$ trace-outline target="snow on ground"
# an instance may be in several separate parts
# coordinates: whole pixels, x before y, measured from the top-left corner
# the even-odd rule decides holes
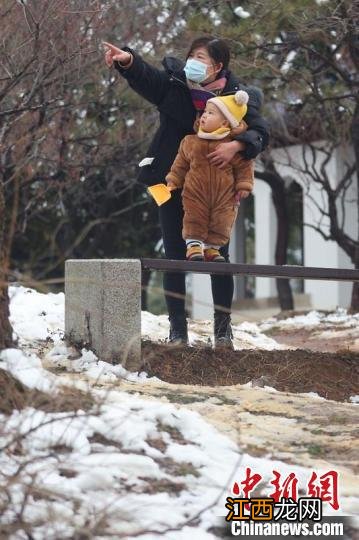
[[[320,350],[320,343],[325,344],[326,350],[336,351],[340,348],[346,349],[347,348],[354,352],[359,352],[359,313],[352,314],[348,314],[346,309],[338,308],[335,312],[328,313],[314,310],[304,315],[299,315],[281,320],[279,320],[274,317],[266,320],[259,324],[260,331],[265,332],[272,331],[273,334],[280,332],[300,333],[302,330],[302,336],[307,336],[308,344],[317,348],[313,350]]]
[[[43,367],[57,367],[73,372],[86,372],[86,376],[95,380],[110,382],[122,378],[133,381],[145,382],[148,378],[146,373],[129,373],[120,365],[113,365],[101,360],[91,351],[83,349],[80,354],[73,348],[66,345],[64,339],[64,294],[43,294],[32,289],[14,285],[9,291],[10,297],[10,319],[20,348],[27,354],[32,354],[33,370],[41,367],[41,362],[35,354],[42,351]],[[359,326],[359,313],[350,316],[345,309],[338,308],[335,312],[327,314],[313,310],[307,314],[280,320],[272,318],[258,324],[247,322],[232,326],[235,349],[259,349],[276,350],[289,348],[288,345],[281,344],[263,333],[273,328],[315,328],[321,331],[321,337],[338,337],[338,332],[355,331]],[[166,315],[156,316],[148,312],[142,312],[142,338],[156,341],[165,341],[169,331],[169,321]],[[199,345],[213,342],[213,321],[189,320],[189,343]],[[13,361],[13,370],[17,362]]]
[[[109,382],[114,382],[119,379],[123,378],[130,381],[144,381],[148,378],[147,374],[143,372],[139,373],[134,373],[128,372],[121,364],[115,365],[99,360],[97,356],[91,351],[83,348],[79,357],[72,347],[67,346],[64,342],[58,342],[44,355],[44,364],[48,367],[57,367],[73,373],[86,373],[87,377],[96,381]],[[154,376],[151,380],[157,380]]]
[[[11,374],[28,388],[46,392],[56,391],[57,383],[56,376],[44,369],[43,369],[41,360],[34,354],[29,354],[27,355],[19,349],[6,349],[0,353],[0,367]]]
[[[108,382],[123,378],[135,381],[138,377],[142,382],[147,378],[145,373],[136,374],[127,372],[121,365],[112,365],[99,359],[93,352],[82,348],[81,356],[77,355],[72,347],[67,346],[63,339],[64,335],[64,293],[44,294],[29,288],[12,286],[10,290],[10,319],[20,347],[26,352],[35,352],[39,345],[47,350],[44,356],[45,365],[61,368],[73,372],[86,372],[87,377]],[[258,348],[271,350],[288,348],[287,346],[278,344],[275,340],[265,335],[256,324],[246,322],[239,325],[233,325],[234,345],[236,349],[249,349]],[[142,338],[157,341],[165,341],[169,331],[169,323],[167,315],[157,316],[147,312],[142,312]],[[190,321],[189,336],[191,344],[208,343],[208,339],[213,341],[213,321]]]
[[[305,485],[311,472],[306,469],[276,461],[270,456],[260,458],[242,454],[236,444],[207,423],[198,413],[167,403],[146,400],[122,391],[120,385],[107,389],[92,389],[101,404],[90,411],[82,411],[51,413],[28,407],[9,416],[0,415],[0,486],[0,506],[4,503],[6,508],[1,517],[1,524],[16,522],[21,511],[23,521],[31,525],[32,537],[36,539],[71,538],[80,531],[91,531],[95,538],[97,530],[105,531],[106,538],[117,538],[132,534],[141,540],[159,538],[158,533],[145,534],[146,530],[159,531],[181,527],[182,531],[168,531],[160,538],[179,540],[190,537],[207,540],[216,538],[208,530],[216,521],[216,516],[225,515],[225,498],[230,495],[234,478],[243,477],[246,466],[261,475],[266,483],[263,494],[270,494],[269,481],[274,468],[286,476],[294,471],[300,483]],[[139,383],[146,379],[146,374],[130,374],[120,366],[113,366],[100,360],[90,351],[83,349],[80,355],[64,343],[64,294],[44,294],[22,287],[10,287],[11,321],[21,349],[7,349],[0,354],[0,368],[8,371],[26,386],[56,395],[61,389],[54,374],[43,368],[47,365],[63,367],[73,372],[85,372],[91,377],[112,382],[123,376]],[[263,335],[262,328],[252,323],[244,323],[233,328],[237,347],[279,348],[275,341]],[[167,316],[157,317],[143,313],[143,336],[158,340],[166,339],[168,330]],[[192,321],[190,329],[190,341],[206,341],[210,332],[211,322]],[[351,319],[343,313],[338,313],[326,319],[345,324]],[[312,313],[310,320],[321,320],[321,315]],[[26,538],[26,534],[19,533],[12,538]],[[349,509],[353,502],[348,500],[346,504]],[[197,522],[191,521],[197,515]]]
[[[326,313],[314,310],[305,315],[300,315],[288,318],[282,320],[278,320],[274,317],[262,322],[259,326],[260,330],[265,331],[274,327],[279,328],[297,327],[297,328],[321,326],[330,327],[354,328],[359,326],[359,313],[353,314],[348,314],[346,309],[338,308],[335,312],[327,314]]]
[[[294,471],[301,485],[309,480],[309,470],[268,459],[241,455],[236,445],[205,422],[197,413],[159,402],[142,400],[137,397],[113,390],[104,397],[103,403],[93,415],[80,411],[73,413],[48,413],[30,408],[15,412],[8,418],[0,416],[1,430],[0,444],[9,450],[0,454],[0,468],[3,473],[2,479],[13,475],[6,492],[11,502],[1,518],[2,523],[10,523],[15,518],[27,496],[23,520],[33,525],[32,537],[38,539],[71,538],[81,529],[91,530],[100,520],[109,535],[139,534],[147,529],[160,531],[187,523],[195,516],[199,515],[199,523],[196,527],[187,526],[187,533],[194,538],[215,538],[212,534],[205,535],[205,531],[216,523],[217,516],[225,515],[225,498],[230,495],[234,478],[244,474],[245,468],[250,467],[263,477],[268,486],[273,469],[279,470],[287,476]],[[210,508],[201,515],[201,510]],[[172,538],[170,532],[165,538]]]
[[[37,496],[29,495],[23,518],[33,525],[34,538],[71,538],[82,528],[92,529],[100,518],[111,535],[132,534],[148,529],[162,530],[185,522],[205,507],[214,503],[222,491],[224,479],[229,479],[238,459],[236,446],[204,422],[198,414],[160,403],[144,401],[124,393],[112,391],[109,396],[105,396],[100,409],[93,414],[87,414],[82,411],[73,414],[65,413],[50,414],[30,408],[14,412],[10,418],[1,417],[1,446],[9,446],[21,436],[21,451],[0,453],[0,469],[5,474],[15,476],[7,490],[12,503],[2,517],[2,523],[11,522],[21,507],[28,485]],[[170,436],[175,429],[181,435],[180,444]],[[160,450],[151,440],[162,439]],[[211,519],[203,528],[211,525],[215,517],[214,511]],[[68,451],[55,451],[63,445]],[[169,493],[162,492],[167,485]],[[38,521],[47,525],[37,526]],[[20,473],[14,475],[21,465]],[[140,510],[134,520],[136,509]]]
[[[51,293],[46,294],[40,293],[31,288],[17,287],[9,287],[10,305],[10,320],[16,335],[19,337],[20,345],[24,344],[29,341],[52,339],[55,343],[63,338],[64,328],[64,293],[55,294]]]
[[[232,325],[233,335],[233,341],[235,349],[252,349],[257,348],[271,350],[288,348],[288,346],[281,345],[271,338],[266,336],[255,323],[244,322],[238,325]],[[164,340],[168,337],[169,329],[169,321],[166,315],[157,316],[147,312],[142,312],[142,334],[143,338],[155,341]],[[210,340],[213,344],[213,322],[206,320],[189,320],[189,338],[190,344],[207,344]]]

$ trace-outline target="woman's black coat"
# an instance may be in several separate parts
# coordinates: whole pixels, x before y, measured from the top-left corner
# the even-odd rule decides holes
[[[149,185],[165,182],[165,178],[176,156],[181,141],[187,134],[193,134],[193,127],[196,116],[196,112],[192,102],[190,91],[187,85],[182,62],[172,57],[166,57],[163,61],[164,70],[160,70],[145,62],[139,55],[129,48],[123,48],[133,55],[133,62],[130,68],[124,70],[117,61],[114,66],[128,82],[129,86],[148,101],[156,105],[160,115],[160,125],[147,152],[147,157],[154,157],[153,162],[149,165],[142,167],[138,178],[139,182]],[[235,138],[247,144],[243,154],[246,159],[255,158],[266,146],[268,142],[268,129],[266,121],[261,117],[259,111],[262,101],[262,95],[260,91],[252,87],[246,87],[230,72],[228,72],[228,81],[221,95],[234,93],[238,90],[246,90],[249,95],[248,109],[244,120],[248,126],[248,130]]]

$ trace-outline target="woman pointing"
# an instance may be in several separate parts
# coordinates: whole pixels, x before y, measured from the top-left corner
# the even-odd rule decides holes
[[[114,66],[135,92],[158,108],[160,123],[148,150],[146,164],[141,170],[138,180],[148,186],[163,182],[175,158],[181,142],[185,136],[194,133],[193,126],[204,110],[208,99],[219,95],[232,94],[239,90],[246,90],[249,95],[247,114],[243,119],[249,128],[230,142],[219,143],[215,150],[207,156],[211,163],[220,168],[224,168],[239,151],[245,159],[254,159],[268,144],[268,125],[259,113],[262,101],[261,92],[254,88],[245,86],[228,68],[230,57],[229,48],[223,40],[207,37],[200,37],[192,42],[184,62],[173,57],[165,57],[162,63],[164,69],[159,69],[144,61],[139,54],[127,47],[121,49],[109,43],[104,43],[106,48],[105,61],[109,68]],[[159,207],[159,218],[166,258],[184,260],[186,256],[186,244],[182,237],[183,208],[180,189],[172,192],[172,197],[167,203]],[[187,343],[188,339],[185,309],[185,273],[165,272],[163,283],[170,324],[169,341],[173,343]],[[234,286],[232,275],[211,275],[211,280],[214,309],[214,334],[216,347],[232,347],[230,317]],[[221,253],[228,263],[228,244],[221,248]]]

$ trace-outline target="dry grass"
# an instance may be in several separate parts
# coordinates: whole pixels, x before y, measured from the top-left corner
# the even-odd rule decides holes
[[[87,411],[94,407],[96,404],[94,397],[90,392],[85,392],[72,387],[62,387],[60,391],[55,395],[28,388],[10,374],[2,369],[0,369],[0,413],[10,415],[14,409],[21,410],[27,407],[32,407],[50,413],[75,411],[80,409]]]
[[[210,348],[177,347],[145,341],[142,348],[143,368],[151,376],[155,376],[169,383],[214,386],[245,384],[252,381],[259,386],[268,385],[281,391],[298,393],[315,392],[328,399],[346,401],[352,396],[358,393],[359,381],[359,354],[348,351],[333,353],[315,352],[303,349],[270,351],[257,349],[240,351],[222,350],[217,351]]]

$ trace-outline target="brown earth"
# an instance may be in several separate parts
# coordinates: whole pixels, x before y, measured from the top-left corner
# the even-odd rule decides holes
[[[351,351],[359,353],[359,335],[358,328],[348,328],[328,326],[321,325],[320,328],[313,328],[309,327],[301,328],[282,328],[274,327],[268,331],[263,332],[279,343],[285,345],[292,347],[305,348],[312,351],[327,352],[336,352]]]
[[[255,349],[238,351],[224,350],[214,350],[209,347],[177,347],[145,341],[142,345],[143,369],[151,376],[155,376],[164,381],[174,384],[182,384],[214,386],[227,386],[252,382],[253,386],[270,386],[282,392],[303,393],[314,392],[327,399],[339,401],[348,401],[351,396],[359,394],[359,354],[346,350],[337,353],[315,352],[305,349],[268,351]]]
[[[335,469],[341,476],[341,508],[345,514],[354,513],[357,493],[359,464],[358,407],[345,401],[353,394],[358,394],[357,373],[358,354],[346,352],[342,354],[320,354],[305,350],[264,351],[248,350],[226,352],[214,351],[209,348],[190,347],[174,348],[167,345],[143,341],[143,366],[150,374],[158,376],[161,380],[153,378],[136,381],[120,379],[115,381],[95,380],[86,373],[63,373],[58,375],[60,382],[65,385],[75,384],[78,389],[87,390],[90,386],[98,397],[106,395],[113,402],[122,401],[124,393],[137,396],[141,400],[170,403],[175,407],[186,408],[199,414],[222,434],[229,438],[245,453],[253,457],[273,459],[301,466],[313,471]],[[163,449],[164,441],[160,434],[166,427],[161,426],[159,434],[146,441],[151,446]],[[310,390],[339,401],[325,400],[304,394]],[[171,429],[170,436],[182,445],[183,439]],[[278,392],[260,387],[267,385],[276,386]],[[168,472],[177,475],[178,464]],[[251,385],[245,386],[241,384],[253,381]],[[165,487],[173,491],[173,487]]]

